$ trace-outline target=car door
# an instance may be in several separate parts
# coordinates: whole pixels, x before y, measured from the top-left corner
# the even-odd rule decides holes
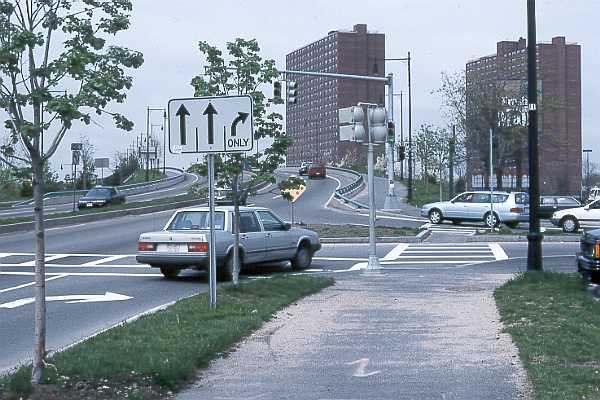
[[[445,217],[449,218],[462,219],[468,219],[467,212],[469,207],[472,202],[473,197],[473,193],[469,192],[456,196],[452,201],[448,203],[445,211],[443,211]]]
[[[600,226],[600,200],[596,200],[583,209],[583,211],[579,220],[582,225],[593,226]]]
[[[474,193],[471,205],[467,209],[467,218],[473,220],[483,220],[484,216],[490,209],[490,193]]]
[[[266,234],[262,229],[254,212],[250,211],[246,212],[240,212],[240,243],[244,250],[244,263],[250,264],[260,262],[264,258],[266,249]]]
[[[284,223],[270,211],[257,211],[257,214],[266,235],[266,242],[265,261],[270,260],[285,260],[290,259],[295,255],[297,245],[295,235],[288,231]]]
[[[542,197],[541,200],[539,209],[539,213],[541,218],[551,218],[553,214],[553,213],[557,211],[557,203],[555,198],[553,197]]]

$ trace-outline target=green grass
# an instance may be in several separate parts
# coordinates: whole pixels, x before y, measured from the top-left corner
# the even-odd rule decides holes
[[[127,185],[146,182],[146,169],[137,169],[134,173],[130,179],[124,184],[128,184]],[[149,181],[159,180],[167,177],[167,175],[162,173],[155,170],[149,170]]]
[[[128,203],[116,205],[112,205],[96,208],[86,208],[72,212],[66,212],[45,214],[46,219],[66,217],[82,215],[112,211],[123,210],[141,207],[162,205],[196,199],[203,202],[205,199],[190,195],[181,195],[183,196],[170,197],[146,201]],[[0,225],[5,225],[23,222],[29,222],[33,220],[32,215],[27,217],[20,217],[0,219]]]
[[[584,292],[585,286],[581,277],[577,274],[541,273],[527,273],[509,282],[495,291],[495,296],[502,320],[519,349],[520,356],[536,391],[536,400],[600,399],[600,304]]]
[[[333,280],[328,278],[304,276],[291,276],[282,274],[269,279],[262,279],[243,283],[238,290],[231,287],[220,287],[217,293],[217,311],[209,311],[209,295],[205,293],[178,302],[164,311],[143,317],[134,322],[114,328],[51,358],[49,362],[56,367],[56,371],[48,374],[46,380],[57,387],[63,399],[77,398],[80,394],[66,382],[83,381],[95,385],[107,379],[112,390],[127,390],[134,381],[139,388],[154,386],[164,393],[168,390],[176,390],[180,385],[196,376],[199,368],[205,368],[210,361],[230,351],[233,345],[259,328],[278,311],[301,298],[333,284]],[[30,367],[23,367],[14,374],[0,381],[0,398],[9,394],[16,397],[32,390],[28,383]],[[114,394],[107,393],[108,398]]]
[[[425,204],[440,201],[439,187],[439,183],[426,183],[422,180],[413,180],[413,198],[410,204],[419,207]],[[443,182],[442,187],[442,201],[448,200],[448,184]]]
[[[368,237],[369,233],[369,226],[353,225],[349,225],[311,224],[299,226],[314,231],[318,233],[320,237],[325,238],[361,237]],[[419,229],[404,227],[392,227],[378,226],[375,233],[377,237],[409,236],[418,234],[420,231]]]

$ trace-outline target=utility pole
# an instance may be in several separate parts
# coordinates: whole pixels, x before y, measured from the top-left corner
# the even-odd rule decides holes
[[[404,92],[400,91],[400,146],[404,146],[403,124],[403,93]],[[404,160],[400,160],[400,178],[403,182],[404,178]]]
[[[450,140],[449,149],[448,163],[449,169],[449,182],[448,193],[449,199],[452,199],[454,195],[454,166],[455,152],[456,132],[456,128],[454,124],[452,127],[452,139]]]
[[[529,219],[527,271],[543,271],[542,249],[541,244],[543,236],[540,232],[539,207],[539,169],[538,146],[538,125],[537,102],[537,54],[535,0],[527,0],[527,7],[528,35],[528,79],[529,135],[529,198],[530,204]]]
[[[586,192],[588,197],[591,189],[590,172],[590,167],[589,156],[592,151],[591,149],[584,149],[582,150],[586,155]]]

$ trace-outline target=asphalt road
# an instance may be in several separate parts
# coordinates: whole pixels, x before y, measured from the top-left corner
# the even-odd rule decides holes
[[[50,228],[46,233],[47,276],[48,304],[48,349],[58,349],[147,310],[205,290],[207,285],[205,273],[186,270],[177,281],[165,281],[156,270],[134,262],[139,233],[161,229],[173,212],[167,212],[124,217],[73,226]],[[30,359],[33,340],[33,304],[25,304],[33,295],[33,268],[34,236],[32,232],[0,234],[0,371]],[[421,245],[379,244],[377,251],[384,267],[398,271],[437,271],[484,262],[495,264],[513,262],[512,269],[522,268],[527,244],[471,245],[480,249],[465,248],[463,252],[451,253],[457,249],[455,244],[445,246],[433,243]],[[337,180],[349,178],[332,175],[332,179],[309,180],[306,190],[294,205],[296,220],[312,223],[348,223],[367,224],[368,216],[332,210],[325,207],[338,184]],[[325,274],[353,274],[367,261],[367,246],[363,244],[326,244],[316,256],[308,273]],[[558,265],[574,271],[573,255],[577,249],[577,243],[560,244],[546,243],[544,249],[548,265]],[[256,204],[270,207],[285,219],[289,219],[289,203],[268,189],[252,199]],[[289,269],[285,263],[251,268],[245,271],[246,278]],[[398,218],[378,220],[380,224],[390,225],[423,224],[419,221]],[[294,171],[283,171],[282,178]],[[96,302],[68,302],[83,300]]]

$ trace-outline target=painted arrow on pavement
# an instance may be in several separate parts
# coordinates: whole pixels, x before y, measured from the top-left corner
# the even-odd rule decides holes
[[[67,304],[82,303],[101,302],[122,301],[134,298],[133,297],[111,292],[107,292],[102,295],[76,295],[54,296],[46,296],[46,302],[57,301],[63,301]],[[0,304],[0,308],[11,309],[30,304],[35,302],[35,297],[16,300],[8,303]]]

